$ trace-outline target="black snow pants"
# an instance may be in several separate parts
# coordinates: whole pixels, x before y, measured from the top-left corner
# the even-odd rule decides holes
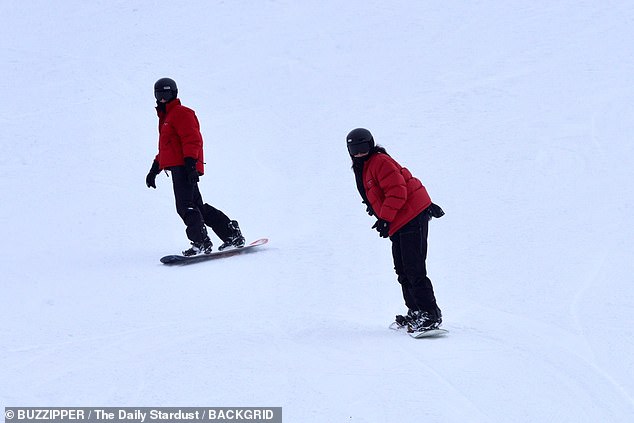
[[[441,312],[437,305],[431,280],[427,277],[426,264],[429,215],[428,210],[425,210],[390,237],[392,244],[392,252],[396,274],[401,285],[405,303],[409,310],[429,312],[433,316],[441,317]]]
[[[207,231],[205,225],[209,226],[213,231],[223,242],[227,240],[231,233],[229,226],[230,219],[221,211],[208,204],[204,203],[198,187],[198,183],[190,183],[187,177],[187,173],[184,166],[175,166],[168,169],[171,171],[176,207],[177,212],[182,219],[186,226],[186,232],[188,239],[194,242],[199,242],[207,237]]]

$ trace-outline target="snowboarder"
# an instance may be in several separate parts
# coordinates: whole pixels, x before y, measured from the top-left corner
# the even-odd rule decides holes
[[[441,208],[433,203],[426,189],[419,180],[392,158],[383,147],[376,145],[373,136],[367,129],[357,128],[350,132],[346,139],[358,190],[369,214],[378,218],[373,227],[383,239],[389,237],[392,242],[392,252],[397,279],[401,286],[404,300],[409,312],[405,315],[397,315],[393,324],[397,327],[407,327],[409,332],[419,332],[438,328],[442,322],[442,313],[437,304],[432,284],[427,275],[426,267],[428,224],[431,217],[441,217],[444,213]]]
[[[177,212],[186,226],[186,234],[191,243],[191,247],[182,253],[186,256],[212,253],[212,244],[205,225],[210,226],[214,232],[223,242],[218,249],[223,250],[231,246],[242,248],[245,242],[237,221],[229,219],[223,212],[203,202],[198,186],[199,178],[204,174],[203,143],[198,120],[193,110],[181,105],[175,81],[169,78],[160,78],[153,87],[157,105],[156,109],[159,120],[159,132],[158,151],[146,179],[147,188],[156,188],[155,179],[162,169],[171,172]]]

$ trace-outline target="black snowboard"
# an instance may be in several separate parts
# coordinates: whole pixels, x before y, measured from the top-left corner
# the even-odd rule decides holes
[[[213,252],[209,254],[202,254],[193,256],[171,255],[165,256],[160,259],[161,263],[168,265],[184,265],[233,256],[253,252],[256,247],[266,244],[268,241],[267,237],[255,241],[241,248],[232,248],[221,251]]]

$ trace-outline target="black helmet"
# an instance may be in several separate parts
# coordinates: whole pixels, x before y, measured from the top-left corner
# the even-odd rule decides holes
[[[178,97],[178,90],[176,84],[174,80],[169,78],[160,78],[154,85],[154,92],[156,100],[159,101],[164,99],[167,103],[168,102]]]
[[[373,137],[369,130],[362,128],[358,128],[353,130],[348,134],[346,138],[348,151],[351,156],[364,153],[369,153],[370,151],[375,145]]]

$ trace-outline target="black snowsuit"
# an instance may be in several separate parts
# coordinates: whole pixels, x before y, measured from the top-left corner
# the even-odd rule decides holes
[[[437,305],[431,280],[428,278],[426,268],[428,225],[430,217],[429,210],[425,210],[390,237],[392,244],[392,252],[396,274],[401,285],[405,303],[409,310],[420,310],[429,312],[434,317],[441,317],[441,312]]]
[[[221,211],[208,204],[203,202],[197,183],[190,183],[187,176],[187,172],[185,166],[173,166],[168,169],[172,175],[173,187],[177,212],[185,224],[187,237],[194,242],[201,242],[207,235],[205,225],[210,226],[216,235],[224,242],[232,235],[232,231],[229,226],[230,219]]]

